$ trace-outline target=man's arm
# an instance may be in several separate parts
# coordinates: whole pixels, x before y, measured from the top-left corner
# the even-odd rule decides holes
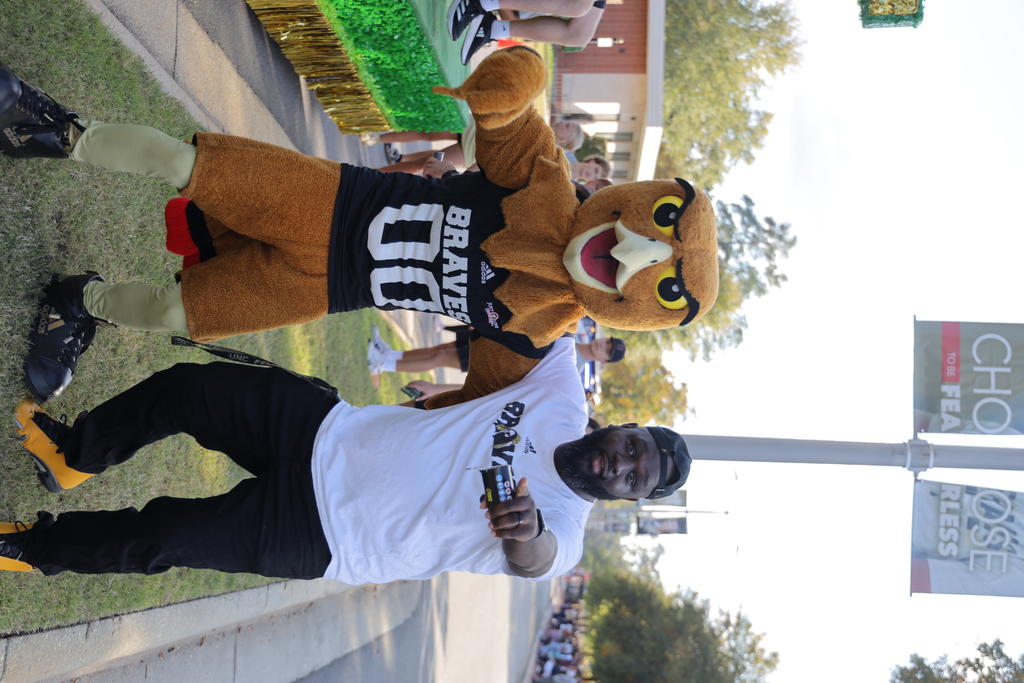
[[[527,480],[524,476],[518,483],[515,497],[508,502],[495,504],[487,513],[493,535],[502,539],[502,547],[512,572],[520,577],[531,578],[542,576],[552,567],[557,551],[557,542],[553,534],[547,530],[538,534],[539,528],[537,509],[527,488]],[[482,499],[481,508],[488,509]]]
[[[432,396],[426,403],[427,409],[435,409],[464,402],[493,393],[514,383],[526,376],[540,361],[517,353],[495,341],[483,336],[470,342],[469,370],[465,382],[461,388]]]

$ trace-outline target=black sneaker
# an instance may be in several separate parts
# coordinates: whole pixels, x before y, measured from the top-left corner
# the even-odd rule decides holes
[[[54,523],[54,517],[49,512],[38,512],[38,521],[34,524],[27,524],[19,521],[13,522],[0,522],[0,570],[13,571],[31,571],[36,568],[25,560],[25,549],[31,535],[30,529],[46,529]]]
[[[475,17],[482,15],[486,13],[480,4],[479,0],[452,0],[447,13],[447,24],[450,38],[455,41],[466,29]]]
[[[384,143],[384,149],[385,157],[388,164],[395,164],[401,162],[403,155],[399,149],[391,143]]]
[[[0,151],[9,156],[20,158],[67,158],[71,145],[69,134],[71,125],[83,132],[84,128],[79,122],[77,114],[68,110],[44,93],[21,81],[5,65],[0,64]]]
[[[31,527],[19,521],[11,523],[0,523],[0,570],[15,571],[31,571],[35,567],[21,560],[24,554],[24,542],[26,538],[25,532]]]
[[[463,65],[467,65],[474,53],[492,41],[490,34],[490,30],[495,18],[493,14],[488,13],[478,16],[473,19],[470,25],[463,43],[461,51],[461,60]]]
[[[42,403],[60,394],[68,385],[73,377],[79,357],[88,349],[93,340],[98,320],[87,312],[84,305],[84,288],[88,282],[104,280],[96,273],[89,272],[82,275],[71,276],[61,279],[55,275],[45,289],[29,336],[30,348],[24,366],[27,383],[33,393]]]

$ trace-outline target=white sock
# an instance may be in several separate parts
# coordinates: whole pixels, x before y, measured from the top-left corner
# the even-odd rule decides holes
[[[499,0],[480,0],[480,5],[484,11],[489,12],[495,11],[499,9]]]
[[[403,352],[393,350],[386,353],[380,364],[381,371],[392,372],[396,372],[396,365],[398,360],[402,358]]]
[[[499,20],[492,23],[489,37],[493,40],[500,40],[509,38],[510,34],[510,22],[508,21]]]

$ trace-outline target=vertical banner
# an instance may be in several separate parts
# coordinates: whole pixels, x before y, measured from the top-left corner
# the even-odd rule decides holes
[[[934,593],[1011,596],[1024,597],[1024,493],[920,480],[914,483],[912,538],[911,593]]]
[[[989,434],[1024,434],[1024,325],[1014,324],[915,321],[914,368],[914,432]]]

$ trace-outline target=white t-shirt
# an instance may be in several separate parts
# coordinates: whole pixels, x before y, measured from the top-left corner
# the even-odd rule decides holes
[[[548,355],[520,382],[482,398],[437,410],[379,405],[356,408],[342,401],[327,415],[317,434],[312,461],[313,484],[321,521],[333,557],[324,576],[351,584],[427,578],[445,571],[465,571],[484,574],[511,573],[498,539],[492,536],[479,501],[484,486],[478,468],[511,462],[515,478],[528,477],[529,490],[558,546],[555,561],[542,580],[568,572],[581,557],[585,518],[593,505],[568,488],[554,469],[553,453],[556,446],[582,437],[587,420],[584,396],[575,366],[574,342],[569,337],[557,340]]]

